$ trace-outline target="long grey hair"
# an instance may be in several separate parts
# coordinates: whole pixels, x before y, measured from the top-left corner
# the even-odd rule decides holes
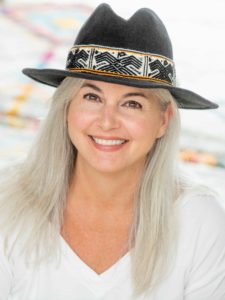
[[[13,251],[19,243],[21,252],[26,258],[32,253],[40,259],[53,257],[56,252],[63,220],[63,215],[68,188],[76,159],[76,150],[69,138],[67,131],[66,116],[71,99],[79,91],[84,79],[66,78],[56,90],[53,96],[52,103],[47,117],[43,124],[35,142],[29,152],[25,161],[13,167],[5,177],[0,186],[0,232],[4,235],[6,250],[9,256],[13,255]],[[166,132],[164,136],[157,140],[152,150],[147,157],[142,180],[138,192],[138,198],[133,225],[130,233],[129,246],[131,251],[132,265],[132,276],[134,284],[134,293],[140,294],[153,286],[166,272],[176,239],[176,222],[174,205],[178,192],[178,186],[176,172],[176,163],[178,151],[178,141],[180,126],[179,114],[176,103],[167,89],[154,89],[154,93],[161,105],[161,110],[165,111],[170,102],[173,108],[173,114]]]

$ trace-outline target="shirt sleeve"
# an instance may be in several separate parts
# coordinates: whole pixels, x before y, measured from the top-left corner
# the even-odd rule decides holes
[[[190,260],[187,274],[185,287],[184,300],[225,300],[225,211],[216,199],[208,196],[198,199],[197,198],[189,214],[189,227],[192,227],[192,230],[194,238],[192,250],[191,260]]]
[[[7,300],[9,295],[12,281],[12,275],[10,267],[6,257],[4,253],[3,242],[0,236],[0,300]]]

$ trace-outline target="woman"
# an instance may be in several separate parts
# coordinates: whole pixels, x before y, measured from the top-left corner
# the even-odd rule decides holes
[[[223,300],[225,295],[225,214],[210,191],[203,187],[196,186],[178,173],[176,165],[179,133],[179,107],[201,109],[214,108],[218,106],[193,92],[175,87],[175,73],[170,40],[162,21],[150,9],[140,9],[127,21],[116,15],[107,4],[101,4],[93,13],[81,29],[68,56],[66,70],[47,70],[24,69],[24,73],[35,80],[57,87],[48,116],[39,135],[26,160],[8,174],[1,186],[0,201],[0,299],[36,299],[40,300],[51,299],[104,299],[207,300]]]

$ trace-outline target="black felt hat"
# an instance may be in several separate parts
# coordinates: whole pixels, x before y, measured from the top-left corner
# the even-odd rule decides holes
[[[57,87],[65,77],[76,77],[97,80],[143,88],[164,88],[169,90],[177,102],[179,108],[200,109],[218,108],[218,105],[210,101],[191,91],[181,88],[176,87],[175,70],[175,66],[173,60],[172,45],[166,29],[164,25],[157,15],[151,10],[147,8],[142,8],[135,12],[131,18],[126,20],[117,15],[108,4],[101,4],[95,10],[82,27],[77,36],[74,45],[69,51],[65,70],[51,69],[42,69],[26,68],[22,70],[24,74],[37,81],[48,85]]]

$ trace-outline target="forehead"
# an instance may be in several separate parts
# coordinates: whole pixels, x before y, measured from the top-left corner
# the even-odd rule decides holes
[[[111,91],[123,94],[129,93],[133,93],[142,94],[146,96],[151,96],[155,94],[154,91],[154,89],[146,88],[142,88],[125,85],[100,81],[94,80],[85,80],[82,85],[81,88],[86,87],[92,88],[96,90],[96,91],[103,92]]]

